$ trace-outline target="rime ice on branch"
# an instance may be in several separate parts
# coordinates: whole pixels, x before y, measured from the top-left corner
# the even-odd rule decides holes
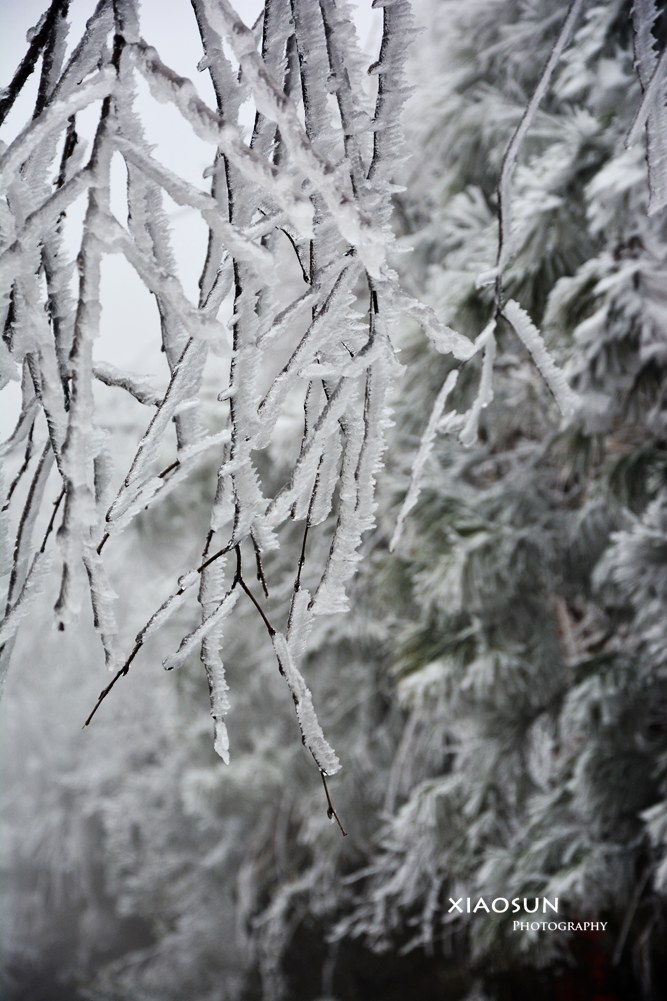
[[[209,685],[217,751],[227,759],[227,688],[221,651],[225,621],[243,591],[269,633],[279,668],[291,692],[303,741],[324,776],[340,766],[322,733],[300,665],[316,616],[347,608],[346,588],[356,569],[362,537],[374,523],[375,475],[383,453],[387,393],[396,365],[390,332],[400,313],[415,317],[436,349],[463,363],[483,352],[479,390],[466,414],[445,413],[457,371],[447,378],[425,430],[395,538],[419,493],[419,478],[438,430],[456,427],[464,444],[474,441],[481,409],[492,400],[496,321],[504,315],[525,345],[564,410],[573,407],[573,396],[551,359],[535,326],[517,302],[503,302],[502,278],[512,253],[511,181],[521,146],[583,7],[583,0],[572,0],[537,87],[507,147],[498,183],[498,243],[495,314],[474,344],[440,322],[435,313],[403,292],[385,256],[391,245],[391,199],[404,153],[399,121],[406,94],[404,61],[412,30],[409,0],[373,0],[384,20],[379,56],[369,67],[357,42],[348,0],[268,0],[255,27],[248,28],[228,0],[191,0],[214,98],[212,105],[143,38],[136,0],[100,0],[79,42],[67,57],[68,0],[55,0],[29,37],[28,49],[0,100],[2,123],[34,70],[40,77],[33,115],[0,156],[3,182],[0,272],[3,282],[0,386],[19,381],[21,404],[13,432],[0,449],[16,472],[7,484],[1,524],[9,566],[0,658],[0,684],[7,669],[16,629],[45,580],[56,545],[61,579],[55,609],[61,627],[77,614],[86,588],[112,678],[87,721],[134,661],[148,636],[159,632],[187,593],[197,597],[198,620],[163,664],[173,669],[198,647]],[[202,470],[203,455],[216,457],[209,526],[199,545],[201,554],[125,649],[114,613],[115,597],[104,560],[119,533]],[[155,333],[167,363],[167,388],[97,357],[103,264],[109,254],[121,254],[157,305]],[[637,67],[645,94],[630,139],[647,123],[651,212],[664,206],[664,56],[654,52],[654,3],[640,0],[633,6]],[[137,94],[144,92],[172,107],[210,149],[208,193],[170,170],[147,144]],[[126,469],[113,468],[108,438],[97,413],[95,383],[102,383],[146,408],[145,424]],[[206,233],[198,296],[192,298],[179,278],[164,197],[200,216]],[[289,521],[300,522],[303,541],[294,572],[287,622],[272,622],[262,556],[279,547]],[[303,437],[281,484],[267,474],[265,457],[274,454],[281,421],[296,399],[303,408]],[[229,360],[213,428],[205,422],[204,372],[211,355]],[[75,250],[63,237],[63,221],[82,198],[86,209]],[[328,537],[328,557],[320,567],[308,566],[307,534],[315,531]],[[127,176],[124,220],[112,196],[112,163],[121,162]],[[253,559],[264,595],[254,595],[241,569],[243,558]],[[243,131],[242,108],[255,111],[250,137]],[[98,116],[93,135],[79,134],[81,120]],[[281,281],[289,267],[297,277],[291,286]]]
[[[214,103],[205,102],[191,80],[177,74],[144,37],[135,0],[100,0],[78,45],[67,56],[68,6],[55,0],[37,28],[0,106],[6,116],[33,70],[41,74],[32,120],[2,152],[0,174],[6,182],[0,264],[5,289],[0,374],[21,384],[21,405],[14,432],[2,448],[17,469],[2,516],[14,539],[2,632],[4,673],[16,628],[44,580],[47,565],[56,555],[60,570],[56,621],[65,626],[78,612],[86,589],[112,678],[89,717],[129,669],[147,637],[159,631],[188,593],[198,598],[199,620],[163,662],[171,670],[199,649],[209,685],[217,751],[227,759],[227,689],[221,651],[225,621],[238,599],[255,603],[259,630],[268,626],[277,664],[294,702],[301,738],[324,776],[338,770],[338,760],[324,738],[300,664],[316,615],[346,608],[346,587],[356,568],[362,535],[373,525],[375,476],[383,449],[387,390],[396,366],[390,331],[402,306],[395,275],[386,261],[394,179],[402,158],[399,117],[407,91],[402,67],[412,28],[408,0],[380,2],[383,31],[379,58],[370,69],[359,46],[347,0],[268,2],[256,26],[248,28],[228,1],[192,0]],[[115,596],[105,563],[119,533],[201,469],[203,455],[216,456],[209,527],[199,546],[201,555],[126,648],[114,614]],[[117,367],[117,359],[98,358],[103,262],[110,253],[122,255],[156,302],[155,332],[168,368],[166,386]],[[172,171],[146,142],[139,92],[174,108],[210,148],[209,193]],[[300,522],[304,538],[287,622],[270,624],[267,596],[252,593],[240,561],[256,563],[264,591],[263,555],[279,546],[288,521]],[[145,407],[144,427],[126,469],[116,468],[97,407],[96,382]],[[198,214],[206,226],[198,297],[193,300],[178,275],[164,197]],[[303,406],[303,438],[282,484],[264,472],[282,419],[296,399]],[[230,357],[213,428],[204,419],[204,375],[210,354]],[[86,207],[76,249],[63,237],[63,222],[82,198]],[[307,533],[328,534],[326,565],[308,567]],[[112,163],[122,163],[128,183],[122,212],[113,194]],[[256,116],[249,138],[244,131],[241,109],[250,106]],[[92,136],[80,121],[98,116]],[[297,276],[292,285],[281,282],[286,269]],[[454,343],[463,357],[468,343]]]

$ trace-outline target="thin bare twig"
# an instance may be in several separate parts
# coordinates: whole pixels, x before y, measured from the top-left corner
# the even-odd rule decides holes
[[[132,652],[106,688],[102,690],[94,707],[83,725],[84,727],[88,726],[102,703],[109,694],[119,679],[127,674],[131,664],[143,646],[147,632],[157,613],[155,612],[137,635]],[[203,562],[195,571],[200,575],[203,570],[223,555],[235,547],[230,543]],[[180,585],[176,591],[172,593],[158,611],[164,609],[166,605],[182,596],[190,585]],[[101,547],[108,536],[102,540]],[[235,578],[232,589],[237,582]]]
[[[33,418],[28,434],[22,465],[16,474],[10,486],[4,503],[2,509],[3,512],[8,510],[13,494],[28,466],[32,456],[33,446],[33,439],[35,418]]]
[[[44,553],[47,541],[53,529],[56,516],[65,494],[65,489],[63,488],[58,497],[53,504],[53,510],[40,548],[40,552]]]
[[[165,479],[168,475],[170,473],[180,466],[180,459],[177,459],[170,464],[166,467],[158,474],[158,478]]]
[[[248,587],[243,578],[242,573],[242,562],[240,545],[236,545],[235,550],[237,561],[237,565],[232,588],[238,584],[254,605],[263,621],[271,638],[276,635],[276,631],[269,620],[261,606]]]
[[[51,454],[51,444],[47,441],[41,452],[28,492],[25,504],[20,518],[15,541],[5,611],[5,615],[9,614],[12,607],[12,599],[16,588],[19,572],[21,549],[26,531],[28,531],[28,539],[32,530],[30,519],[33,512],[33,506],[43,490],[43,485],[40,481],[44,475],[48,476],[48,461]]]
[[[88,727],[104,700],[109,694],[120,678],[128,674],[132,662],[144,643],[137,641],[130,655],[111,681],[101,692],[94,707],[85,721],[82,728]]]
[[[299,265],[304,282],[308,285],[312,284],[312,280],[307,271],[303,263],[296,241],[285,227],[277,227],[279,231],[285,235],[292,246]]]
[[[242,561],[240,545],[236,545],[235,549],[237,561],[236,571],[232,585],[232,589],[238,584],[253,603],[266,627],[268,634],[272,638],[276,635],[276,631],[258,602],[244,581],[242,574]],[[313,754],[313,758],[317,764],[324,788],[327,802],[327,818],[335,820],[343,836],[348,836],[333,805],[324,773]],[[305,532],[302,547],[302,558],[305,551]],[[280,673],[284,675],[284,670],[279,662]]]
[[[204,560],[196,569],[198,574],[199,574],[219,558],[227,554],[236,548],[237,544],[235,541],[232,541],[209,557]]]
[[[260,583],[264,594],[267,599],[269,598],[269,591],[264,572],[261,554],[261,551],[255,537],[254,533],[250,532],[250,537],[254,550],[256,563],[257,579]]]
[[[327,801],[327,816],[330,820],[334,819],[338,826],[343,836],[348,836],[333,805],[324,773],[320,770],[320,774],[324,788]]]
[[[299,559],[298,563],[297,572],[294,583],[293,589],[295,593],[300,590],[301,579],[303,568],[305,563],[306,547],[307,539],[310,526],[309,518],[307,517],[304,529]],[[311,496],[311,508],[312,506],[312,499],[315,495],[315,487]],[[317,485],[317,477],[316,482],[315,486]]]
[[[172,472],[180,466],[180,459],[177,459],[164,468],[161,472],[157,474],[157,478],[164,479]],[[96,549],[98,555],[100,555],[110,536],[110,533],[106,532],[102,538]],[[202,568],[198,568],[198,572],[201,572]]]

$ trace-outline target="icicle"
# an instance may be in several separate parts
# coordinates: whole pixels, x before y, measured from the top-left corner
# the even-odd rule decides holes
[[[210,687],[211,715],[214,721],[214,749],[227,765],[230,761],[230,746],[228,732],[224,718],[230,707],[229,699],[227,694],[229,690],[225,677],[221,659],[217,671],[209,667],[207,671],[207,677]]]
[[[352,190],[359,192],[364,185],[367,172],[360,137],[365,132],[369,132],[372,120],[360,100],[363,93],[363,60],[355,29],[351,6],[344,0],[323,0],[320,4],[325,31],[331,77],[331,84],[338,105],[346,153],[349,163]]]
[[[362,534],[372,525],[372,513],[365,510],[359,512],[360,484],[356,474],[361,460],[366,431],[359,423],[346,421],[344,425],[345,439],[339,486],[338,516],[327,562],[313,599],[313,606],[317,614],[345,612],[348,607],[346,584],[355,571],[359,558],[358,551]]]
[[[293,594],[288,619],[288,626],[286,640],[294,661],[299,662],[307,648],[308,640],[314,619],[310,593],[307,589],[299,587]]]
[[[311,525],[315,526],[323,522],[328,516],[332,509],[334,492],[338,483],[340,458],[342,453],[342,437],[339,429],[335,429],[328,439],[326,447],[322,453],[321,458],[316,474],[309,520]]]
[[[112,5],[105,0],[99,0],[95,11],[86,23],[85,31],[80,41],[73,51],[64,71],[54,87],[54,96],[64,98],[80,87],[81,83],[102,64],[109,61],[109,54],[107,50],[107,39],[113,28],[114,21]]]
[[[368,177],[376,183],[383,181],[386,185],[394,177],[396,161],[400,163],[405,154],[404,144],[400,121],[404,103],[410,92],[406,84],[405,71],[409,42],[415,33],[410,2],[406,0],[393,0],[386,4],[373,1],[373,8],[383,7],[383,31],[379,58],[374,70],[378,78],[378,90],[374,116],[373,149]],[[384,200],[381,219],[388,222],[390,207],[388,200]]]

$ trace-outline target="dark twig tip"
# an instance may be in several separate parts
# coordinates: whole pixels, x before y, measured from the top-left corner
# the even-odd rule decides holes
[[[334,807],[329,791],[326,779],[325,773],[320,767],[320,773],[327,801],[327,818],[331,821],[335,821],[341,832],[342,836],[346,837],[347,833],[343,826],[339,817]]]

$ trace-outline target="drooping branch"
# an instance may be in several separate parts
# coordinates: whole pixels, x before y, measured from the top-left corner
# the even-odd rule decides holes
[[[649,196],[649,214],[653,216],[667,205],[667,112],[665,89],[667,80],[667,48],[658,56],[655,50],[655,38],[652,29],[659,13],[654,0],[635,0],[632,6],[635,64],[642,90],[643,96],[626,139],[626,147],[630,147],[639,138],[642,128],[646,127],[647,143],[647,161]]]
[[[571,37],[575,26],[586,0],[571,0],[563,24],[551,50],[550,54],[531,97],[510,140],[504,155],[497,189],[498,243],[495,284],[496,308],[498,314],[502,308],[502,276],[512,254],[512,226],[511,184],[519,153],[533,122],[535,115],[547,92],[551,79],[563,52]]]
[[[22,417],[5,449],[25,448],[13,471],[20,481],[33,449],[47,448],[58,484],[40,539],[22,541],[28,573],[32,551],[44,554],[56,524],[62,578],[56,608],[61,625],[78,609],[85,588],[112,677],[102,690],[86,722],[87,726],[151,637],[165,631],[186,594],[197,594],[198,616],[164,664],[173,668],[198,649],[208,682],[216,749],[226,761],[230,751],[224,721],[229,704],[221,649],[231,610],[241,593],[264,625],[294,702],[301,735],[324,778],[340,766],[321,729],[301,667],[315,618],[342,607],[364,533],[373,525],[375,472],[381,457],[387,395],[394,368],[391,329],[402,293],[387,260],[393,179],[400,163],[400,108],[406,94],[403,65],[410,22],[408,0],[397,0],[385,8],[377,94],[369,95],[360,81],[368,68],[345,3],[268,3],[253,30],[245,26],[230,4],[191,0],[215,99],[213,106],[143,38],[135,0],[100,0],[80,41],[65,60],[66,5],[51,4],[58,30],[40,26],[12,87],[17,92],[42,54],[42,69],[34,115],[0,157],[0,177],[15,184],[6,205],[9,220],[0,247],[0,275],[11,289],[7,354],[24,371]],[[130,532],[137,515],[151,516],[161,499],[191,482],[195,473],[211,481],[211,507],[204,538],[190,540],[202,555],[139,628],[128,652],[114,614],[115,540]],[[168,371],[146,381],[100,355],[104,261],[120,254],[156,305],[156,339]],[[170,105],[210,149],[210,191],[161,162],[160,152],[147,146],[136,94],[145,83],[152,98]],[[96,386],[102,383],[149,408],[120,469],[98,413]],[[181,276],[179,253],[169,234],[168,200],[196,213],[206,226],[196,297]],[[266,553],[287,547],[291,519],[302,524],[299,549],[286,559],[292,597],[284,625],[269,608]],[[304,400],[305,432],[290,431],[293,459],[278,477],[265,459],[277,446],[294,400]],[[260,598],[241,571],[241,548],[252,549]],[[113,169],[120,163],[127,174],[126,206],[113,194]],[[223,387],[211,404],[204,375],[217,365]],[[61,232],[65,221],[78,234],[78,258],[72,260]],[[255,116],[250,137],[242,122],[242,108],[250,106]],[[372,287],[369,307],[359,295],[360,282]],[[91,136],[84,125],[91,109],[97,112]],[[72,208],[85,198],[84,223]],[[8,500],[12,510],[21,491],[12,486]],[[307,589],[310,578],[321,581],[313,595]],[[238,560],[235,572],[226,563],[232,552]],[[29,518],[40,516],[37,496]]]

